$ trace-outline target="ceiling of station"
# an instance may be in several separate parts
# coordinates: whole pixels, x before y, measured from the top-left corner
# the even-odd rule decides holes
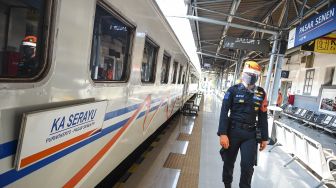
[[[237,24],[279,32],[281,31],[283,39],[286,39],[289,29],[299,23],[304,19],[312,15],[317,13],[330,5],[331,0],[190,0],[189,15],[197,17]],[[233,49],[227,49],[223,48],[223,42],[226,36],[254,39],[272,39],[272,35],[270,34],[245,30],[224,25],[217,25],[212,23],[199,21],[191,19],[190,21],[192,28],[195,41],[201,62],[201,68],[210,66],[210,69],[219,68],[224,69],[231,66],[234,62],[226,59],[236,59],[243,50]],[[259,52],[244,51],[244,58],[259,61],[267,59],[270,55]]]

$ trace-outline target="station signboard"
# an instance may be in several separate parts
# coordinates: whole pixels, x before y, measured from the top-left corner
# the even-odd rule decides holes
[[[224,48],[237,49],[252,51],[256,51],[268,53],[270,50],[270,42],[267,40],[253,39],[243,38],[227,37],[229,36],[225,37],[225,38],[223,46]]]
[[[289,32],[288,47],[288,49],[299,46],[305,43],[327,34],[336,30],[336,4],[334,4],[324,11],[317,14],[306,20],[301,24],[294,28]]]
[[[283,70],[281,72],[281,78],[288,78],[289,76],[289,71]]]
[[[301,50],[308,51],[312,51],[322,53],[332,54],[336,54],[336,34],[332,34],[325,36],[310,42],[303,45],[302,44]]]
[[[20,170],[27,167],[71,146],[87,139],[93,135],[100,132],[102,128],[107,106],[107,101],[102,101],[98,102],[88,103],[40,111],[36,111],[23,114],[23,119],[22,119],[20,135],[15,160],[15,166],[17,170]]]
[[[331,54],[336,54],[336,38],[330,38],[325,37],[315,40],[315,44],[314,49],[315,52]]]

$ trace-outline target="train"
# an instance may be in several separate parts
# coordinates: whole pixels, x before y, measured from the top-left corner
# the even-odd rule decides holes
[[[154,0],[41,0],[37,1],[25,0],[5,0],[0,2],[0,49],[0,183],[0,187],[94,187],[101,181],[131,153],[182,107],[185,102],[197,93],[200,73],[188,56],[158,6]]]

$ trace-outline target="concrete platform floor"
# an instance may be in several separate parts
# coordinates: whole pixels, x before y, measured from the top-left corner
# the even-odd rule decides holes
[[[137,165],[135,170],[132,170],[132,175],[123,183],[122,187],[147,188],[152,188],[156,187],[165,188],[170,188],[177,187],[181,171],[177,169],[164,168],[163,166],[170,153],[178,153],[183,154],[189,148],[188,141],[178,141],[177,138],[180,133],[192,133],[194,126],[194,118],[181,116],[172,121],[163,135],[160,136],[160,140],[156,143],[152,150],[146,153],[146,157],[141,164]],[[267,152],[269,147],[264,151],[259,153],[258,164],[255,168],[255,172],[252,181],[252,187],[257,188],[309,188],[318,185],[319,181],[314,177],[298,163],[294,162],[286,168],[282,166],[290,160],[290,156],[283,152],[280,147],[276,148],[271,152]],[[203,124],[201,140],[201,151],[199,177],[198,187],[203,188],[224,188],[221,176],[222,170],[222,162],[219,153],[220,146],[218,137],[216,134],[218,126],[218,122],[220,111],[222,101],[214,95],[204,95],[204,106],[201,107]],[[233,188],[238,188],[240,172],[240,157],[238,155],[234,172]]]

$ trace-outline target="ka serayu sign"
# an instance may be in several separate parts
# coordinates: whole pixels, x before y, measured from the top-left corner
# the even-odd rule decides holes
[[[87,103],[79,105],[69,106],[53,109],[46,110],[27,113],[23,115],[22,123],[17,151],[15,162],[16,169],[19,170],[34,164],[56,153],[66,149],[75,144],[83,141],[95,134],[100,132],[102,128],[107,105],[107,101],[101,101],[99,102]]]
[[[223,47],[226,48],[235,49],[239,49],[251,51],[258,51],[268,53],[270,49],[270,42],[267,40],[251,39],[243,38],[227,37],[229,36],[225,37],[225,38]]]
[[[309,41],[313,40],[317,38],[325,35],[331,32],[336,30],[336,4],[333,4],[333,5],[324,11],[306,20],[301,24],[296,27],[289,32],[288,47],[288,49],[299,46]]]

